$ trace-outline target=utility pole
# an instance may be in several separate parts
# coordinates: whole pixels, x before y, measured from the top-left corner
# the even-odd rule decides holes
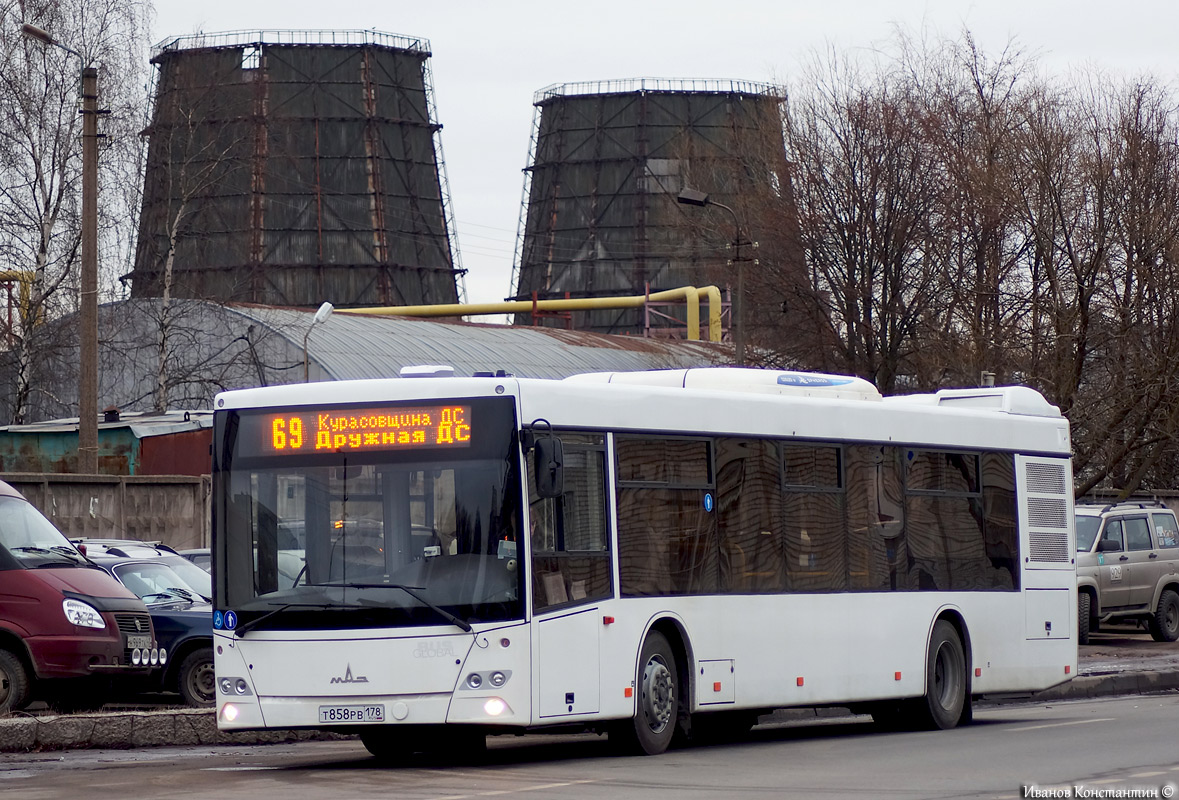
[[[97,398],[98,385],[97,250],[97,189],[98,137],[97,126],[98,106],[97,69],[86,66],[82,71],[83,148],[80,331],[79,423],[78,473],[93,474],[98,473]]]
[[[683,188],[677,197],[677,203],[701,207],[714,206],[722,209],[730,215],[734,228],[734,240],[727,246],[733,250],[733,258],[728,261],[728,266],[737,265],[737,284],[733,307],[733,317],[732,326],[735,349],[735,359],[738,365],[742,366],[746,365],[745,350],[745,333],[743,317],[744,309],[744,263],[749,262],[757,263],[757,259],[741,257],[741,247],[747,245],[756,249],[759,243],[743,241],[739,223],[736,213],[731,207],[711,199],[707,193],[690,188]]]
[[[56,40],[46,31],[27,23],[21,26],[22,35],[63,50],[77,57],[82,64],[81,75],[83,130],[81,265],[79,307],[79,331],[80,349],[79,372],[79,415],[77,473],[95,475],[98,471],[97,403],[98,373],[97,296],[97,192],[98,134],[97,130],[98,102],[97,69],[86,65],[82,54]]]

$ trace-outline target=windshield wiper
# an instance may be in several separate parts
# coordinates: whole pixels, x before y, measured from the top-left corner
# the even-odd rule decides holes
[[[405,585],[393,583],[358,583],[331,582],[316,585],[347,588],[391,588],[400,589],[465,632],[471,633],[473,629],[469,623],[420,595],[414,589],[420,590],[426,587],[410,587]]]
[[[238,625],[233,631],[236,636],[240,638],[247,632],[251,630],[264,621],[284,612],[292,608],[313,608],[326,610],[336,607],[331,605],[319,603],[286,603],[271,611],[261,616]]]
[[[194,594],[186,590],[175,587],[167,587],[165,591],[156,592],[143,595],[141,599],[145,600],[150,597],[176,598],[190,602],[194,602],[193,598]]]

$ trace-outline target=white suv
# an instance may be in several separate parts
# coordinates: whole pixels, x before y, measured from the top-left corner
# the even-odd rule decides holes
[[[1076,516],[1079,643],[1085,644],[1100,622],[1123,621],[1144,621],[1155,641],[1174,641],[1179,639],[1179,526],[1174,512],[1158,503],[1123,502],[1109,505],[1076,504]]]

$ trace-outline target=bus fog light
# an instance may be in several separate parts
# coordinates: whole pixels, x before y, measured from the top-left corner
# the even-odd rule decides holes
[[[478,689],[482,684],[483,680],[480,674],[476,673],[472,673],[465,679],[468,686],[473,689]]]
[[[138,647],[132,650],[131,657],[131,661],[132,665],[137,666],[141,665],[141,651]]]
[[[494,671],[489,677],[490,684],[495,687],[499,687],[503,686],[507,679],[505,674],[500,671]]]
[[[506,704],[501,698],[491,698],[484,703],[484,711],[490,716],[500,716],[507,708]]]
[[[235,705],[228,703],[223,706],[220,715],[223,721],[232,722],[239,716],[239,710]]]

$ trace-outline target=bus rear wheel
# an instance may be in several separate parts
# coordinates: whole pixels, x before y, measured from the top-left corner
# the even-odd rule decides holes
[[[640,755],[659,755],[667,750],[677,729],[679,696],[679,681],[674,653],[666,637],[656,630],[648,634],[642,648],[639,663],[637,708],[633,719],[621,721],[612,731],[624,751]]]
[[[964,649],[958,633],[952,624],[944,620],[935,622],[927,656],[926,677],[926,693],[919,706],[919,717],[922,727],[933,729],[949,729],[955,727],[963,720],[968,720],[970,716],[968,709],[970,701],[968,690]]]

